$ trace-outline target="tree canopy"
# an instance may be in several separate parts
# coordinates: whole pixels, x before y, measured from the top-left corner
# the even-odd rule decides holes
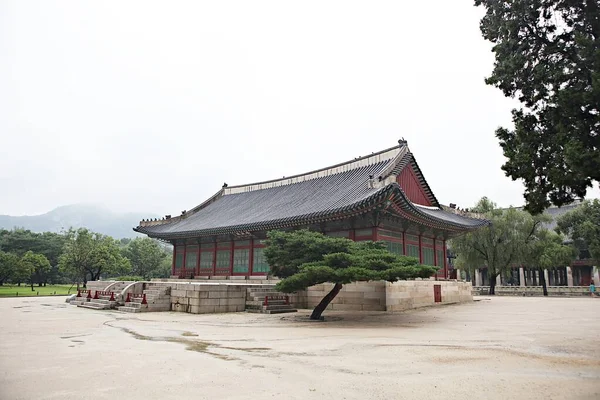
[[[486,218],[490,220],[490,225],[452,240],[450,245],[457,256],[457,265],[461,267],[472,271],[486,266],[490,283],[490,294],[495,294],[496,279],[499,275],[506,276],[512,267],[521,265],[532,268],[538,268],[541,273],[540,278],[543,279],[543,269],[566,265],[574,258],[573,247],[563,245],[563,238],[545,227],[545,223],[550,222],[550,216],[543,214],[534,216],[527,212],[515,208],[501,209],[492,201],[484,197],[478,203],[472,210],[484,214]]]
[[[123,256],[130,260],[131,264],[131,272],[133,275],[143,277],[144,279],[148,279],[161,273],[160,269],[163,262],[167,257],[167,255],[163,248],[154,240],[150,238],[136,238],[127,242],[127,246],[122,251]]]
[[[596,199],[592,201],[586,201],[580,206],[560,217],[557,222],[557,231],[564,234],[573,240],[576,247],[580,249],[587,249],[594,260],[600,260],[600,200]]]
[[[514,264],[521,262],[523,250],[528,241],[532,240],[537,227],[542,222],[534,220],[528,213],[513,208],[507,209],[499,209],[493,202],[486,198],[482,198],[472,210],[484,214],[486,218],[490,220],[491,224],[452,240],[451,247],[457,255],[456,263],[459,267],[472,270],[486,266],[490,283],[490,294],[494,294],[497,275],[504,274]]]
[[[43,255],[34,253],[31,251],[27,251],[23,256],[20,261],[22,267],[26,273],[29,277],[29,281],[31,285],[32,291],[34,283],[41,283],[43,280],[45,275],[50,271],[51,267],[50,263],[47,258]]]
[[[67,234],[67,238],[63,254],[61,255],[59,263],[61,270],[68,275],[75,281],[82,281],[85,285],[88,280],[96,280],[100,277],[102,273],[117,274],[128,273],[131,268],[129,260],[121,255],[120,249],[117,241],[111,237],[92,232],[84,228],[76,230],[70,230]]]
[[[15,277],[15,274],[18,267],[19,260],[18,256],[12,253],[5,252],[0,250],[0,285],[3,285],[6,281],[11,280]]]
[[[481,21],[480,28],[484,38],[494,44],[495,62],[493,71],[486,83],[500,88],[506,97],[517,97],[522,106],[512,111],[514,129],[498,128],[496,134],[507,160],[502,168],[512,180],[523,179],[525,187],[526,210],[538,214],[552,203],[559,206],[585,196],[587,189],[600,180],[600,6],[597,0],[475,0],[475,6],[484,6],[486,13]]]
[[[333,289],[324,297],[311,314],[311,319],[320,319],[322,313],[343,287],[343,284],[359,281],[386,280],[392,282],[402,279],[431,277],[437,271],[435,267],[420,265],[416,258],[401,256],[389,252],[382,242],[354,242],[348,239],[328,237],[319,233],[306,230],[290,232],[272,231],[268,233],[267,245],[265,255],[274,275],[283,278],[275,287],[280,291],[289,293],[305,289],[314,285],[328,282],[334,284]]]

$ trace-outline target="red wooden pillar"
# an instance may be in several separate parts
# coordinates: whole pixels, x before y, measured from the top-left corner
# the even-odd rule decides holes
[[[234,275],[233,274],[233,270],[234,252],[234,241],[232,238],[231,242],[230,253],[230,267],[229,272],[230,270],[230,276]]]
[[[212,275],[215,276],[216,274],[216,267],[217,249],[217,242],[215,239],[214,244],[213,255],[212,266],[213,272],[212,270]]]
[[[250,242],[249,258],[248,275],[247,273],[248,276],[252,275],[253,271],[253,264],[254,244],[254,239],[252,238],[251,237]]]
[[[200,274],[200,263],[201,251],[201,247],[200,240],[198,240],[197,257],[196,265],[196,269],[195,276],[199,276]]]
[[[406,234],[404,230],[402,233],[403,255],[407,256],[406,247]]]
[[[439,267],[438,262],[437,255],[436,240],[434,236],[433,240],[433,244],[434,260],[434,265],[437,267]],[[439,271],[439,268],[438,269]]]
[[[445,238],[442,242],[443,250],[443,255],[444,261],[443,259],[444,273],[445,277],[448,278],[448,267],[447,262],[446,245],[446,241]],[[457,280],[461,278],[457,276]]]
[[[418,236],[419,254],[419,263],[422,264],[423,262],[422,245],[422,237],[420,233]]]
[[[377,227],[373,227],[372,238],[372,239],[374,242],[378,240],[378,229]]]
[[[175,275],[175,271],[176,255],[176,244],[173,244],[173,252],[172,267],[172,271],[171,276],[173,276]]]
[[[182,269],[182,274],[185,279],[186,276],[186,266],[187,248],[187,244],[184,244],[183,262]]]
[[[349,239],[353,241],[355,241],[355,229],[350,229],[349,234]]]

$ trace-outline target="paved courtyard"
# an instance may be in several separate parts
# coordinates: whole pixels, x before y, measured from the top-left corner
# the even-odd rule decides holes
[[[86,310],[67,305],[62,298],[24,298],[0,299],[0,400],[28,399],[294,399],[600,399],[600,299],[582,298],[550,298],[482,297],[472,304],[439,307],[394,314],[377,313],[328,313],[328,322],[308,322],[302,319],[307,313],[276,315],[244,314],[196,315],[176,313],[127,314],[115,312]]]

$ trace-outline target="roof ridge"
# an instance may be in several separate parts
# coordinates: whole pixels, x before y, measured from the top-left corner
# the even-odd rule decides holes
[[[364,156],[323,168],[304,173],[282,178],[234,186],[224,186],[223,191],[223,195],[227,195],[248,192],[297,183],[332,175],[385,161],[394,160],[394,164],[403,149],[408,149],[405,141],[399,141],[399,145],[389,148]]]

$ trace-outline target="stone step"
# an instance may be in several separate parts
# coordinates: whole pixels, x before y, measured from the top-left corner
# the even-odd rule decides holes
[[[264,313],[269,314],[274,314],[289,313],[293,313],[298,311],[299,310],[292,308],[288,308],[290,309],[271,310],[268,310],[264,311]]]
[[[257,301],[264,302],[265,300],[265,296],[255,296],[250,299],[252,300],[246,300],[249,301]],[[276,298],[278,299],[269,299],[268,301],[269,303],[279,301],[284,301],[286,300],[282,299]],[[285,296],[280,296],[283,297]]]
[[[140,303],[134,302],[125,302],[125,307],[138,308],[138,309],[147,307],[148,306],[147,304],[145,305]]]
[[[93,309],[100,310],[109,309],[109,307],[105,306],[105,305],[89,303],[84,303],[86,304],[81,304],[77,306],[79,307]]]
[[[127,312],[134,313],[141,312],[141,309],[137,308],[128,307],[124,306],[121,306],[117,308],[117,310],[123,312]]]
[[[271,314],[291,313],[296,312],[297,312],[297,309],[291,308],[283,310],[256,310],[250,309],[245,312],[252,313]]]
[[[247,306],[251,305],[254,306],[263,306],[264,304],[264,299],[260,299],[262,300],[247,300],[246,303]],[[283,300],[269,300],[267,305],[285,305],[287,301]]]
[[[264,310],[277,310],[288,309],[292,309],[293,307],[289,305],[283,304],[285,305],[273,305],[269,304],[268,306],[262,306]]]

